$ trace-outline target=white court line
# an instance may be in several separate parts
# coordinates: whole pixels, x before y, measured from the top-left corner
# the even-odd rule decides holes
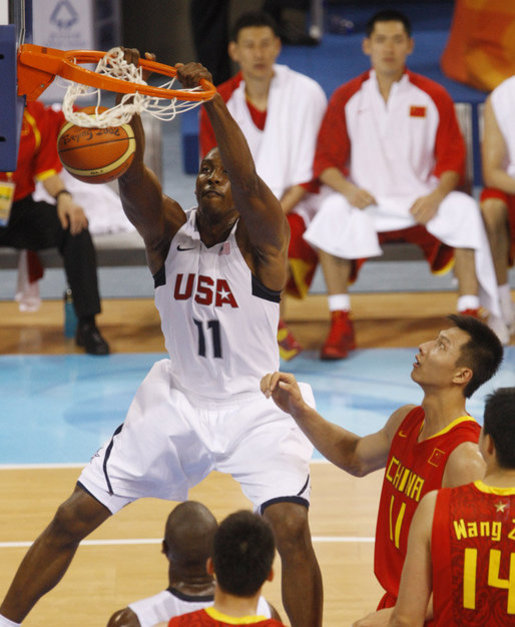
[[[136,545],[159,544],[162,542],[162,538],[135,538],[131,539],[117,539],[95,540],[86,540],[81,542],[81,546],[105,546],[128,545]],[[374,537],[348,536],[312,536],[313,543],[374,543]],[[0,549],[9,548],[27,548],[31,546],[32,542],[21,541],[23,542],[0,542]]]
[[[0,464],[0,470],[13,470],[36,469],[50,469],[73,468],[84,468],[87,462],[83,463],[42,463],[20,464]]]

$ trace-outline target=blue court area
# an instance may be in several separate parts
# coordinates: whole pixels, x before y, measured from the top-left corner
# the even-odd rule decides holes
[[[48,356],[0,356],[1,435],[0,442],[0,464],[84,464],[122,421],[136,389],[154,362],[165,355],[147,353],[143,354],[118,354],[103,358],[80,355]],[[309,382],[313,388],[320,413],[330,420],[360,434],[367,434],[380,428],[393,410],[406,403],[419,403],[422,397],[420,389],[409,379],[416,348],[358,350],[347,360],[340,362],[320,362],[315,353],[306,352],[290,363],[282,365],[283,369],[295,373],[298,379]],[[495,379],[481,388],[468,403],[469,412],[482,421],[483,398],[495,387],[515,385],[515,345],[506,349],[503,367]]]

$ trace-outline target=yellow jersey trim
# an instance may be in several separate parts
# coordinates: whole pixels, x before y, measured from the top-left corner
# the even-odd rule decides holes
[[[36,175],[36,180],[41,181],[43,181],[59,173],[54,169],[49,169]]]
[[[41,135],[36,122],[35,118],[26,110],[25,110],[24,114],[27,121],[30,125],[32,129],[34,135],[35,141],[35,146],[37,150],[41,143]]]
[[[431,270],[431,273],[436,276],[441,276],[448,273],[455,265],[455,259],[453,256],[447,263],[445,266],[438,270]]]
[[[461,423],[466,422],[477,422],[473,417],[469,415],[465,415],[457,418],[448,425],[438,432],[432,436],[426,439],[429,440],[435,438],[444,434],[448,432],[456,426]],[[422,423],[421,430],[423,428],[425,421]]]
[[[208,607],[203,609],[205,610],[211,618],[232,625],[244,625],[258,623],[268,619],[264,616],[257,615],[249,616],[238,617],[230,616],[224,614],[213,607]]]
[[[480,491],[484,493],[497,495],[502,496],[508,496],[515,495],[515,487],[510,487],[504,488],[486,485],[482,480],[478,480],[474,482],[474,486]]]

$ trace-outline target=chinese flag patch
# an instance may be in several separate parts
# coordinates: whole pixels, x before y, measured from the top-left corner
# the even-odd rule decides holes
[[[438,467],[442,461],[443,460],[445,459],[445,453],[439,449],[435,447],[431,455],[428,460],[428,463],[436,467]]]
[[[425,106],[411,106],[410,109],[410,117],[425,117],[426,115],[426,110],[427,110]]]

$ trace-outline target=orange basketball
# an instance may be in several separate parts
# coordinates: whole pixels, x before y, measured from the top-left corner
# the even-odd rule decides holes
[[[134,157],[136,145],[133,131],[130,125],[126,124],[119,126],[103,128],[92,128],[79,126],[67,121],[60,130],[57,141],[57,148],[60,160],[67,171],[79,180],[89,183],[106,183],[119,177],[128,169]],[[86,113],[93,111],[95,107],[86,107],[82,111]]]

